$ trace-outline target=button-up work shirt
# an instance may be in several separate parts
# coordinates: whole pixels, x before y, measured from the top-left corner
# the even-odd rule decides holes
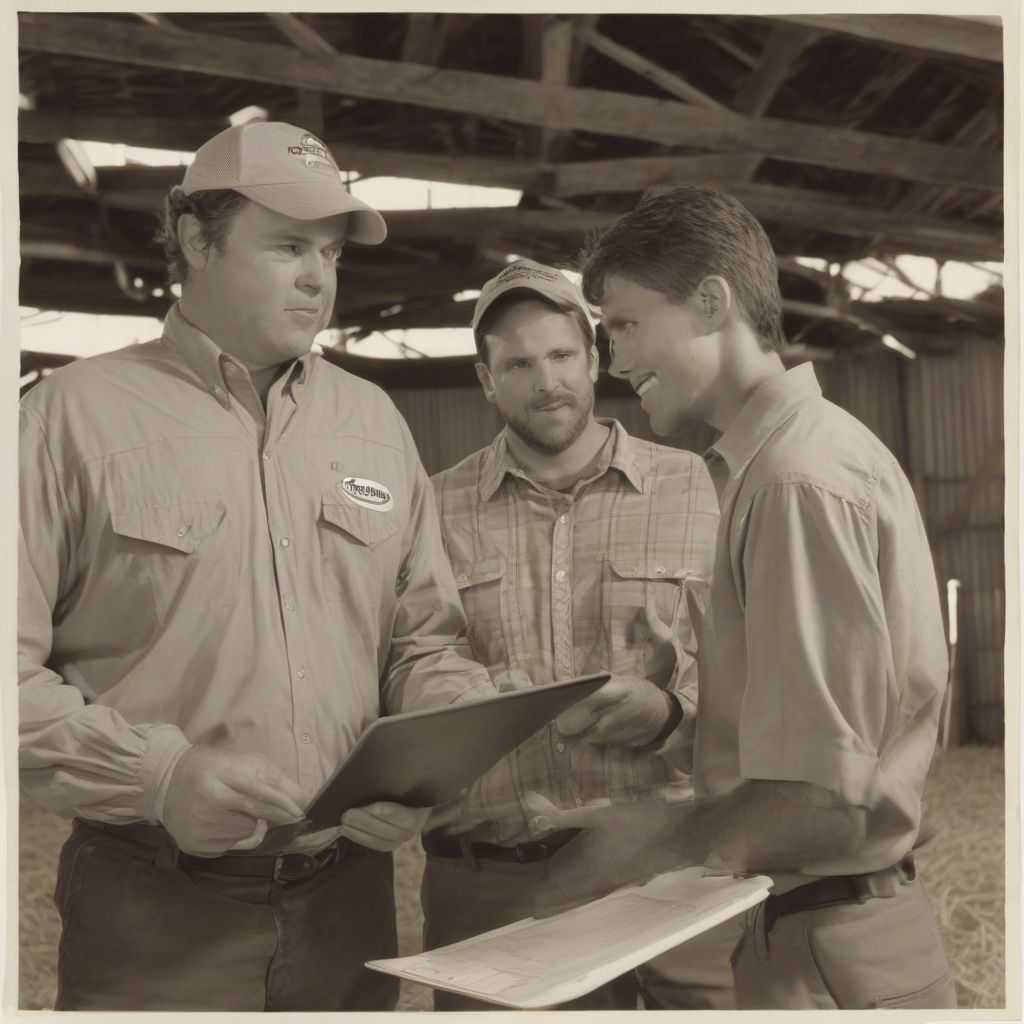
[[[754,393],[709,453],[709,467],[722,501],[712,597],[713,617],[719,655],[715,676],[702,675],[696,746],[695,786],[698,794],[726,792],[744,778],[806,782],[831,790],[844,802],[869,809],[867,843],[851,856],[793,868],[821,875],[874,871],[893,864],[912,848],[919,827],[921,796],[935,742],[940,704],[947,677],[947,657],[932,557],[913,493],[895,458],[863,424],[822,397],[810,363],[771,378]]]
[[[246,371],[173,308],[161,339],[69,365],[35,388],[22,402],[19,674],[22,782],[34,799],[57,812],[119,823],[151,817],[171,765],[188,743],[265,754],[312,795],[378,714],[494,694],[485,670],[463,658],[464,617],[440,539],[431,489],[404,421],[381,390],[309,354],[288,366],[272,386],[264,409]]]
[[[591,474],[563,493],[532,482],[509,455],[504,432],[489,446],[434,477],[443,536],[466,612],[473,655],[488,668],[500,690],[524,687],[603,670],[647,678],[677,694],[688,718],[694,715],[696,676],[693,639],[684,592],[688,582],[709,580],[718,513],[714,489],[698,456],[630,437],[618,422],[610,421],[612,432]],[[535,735],[472,787],[463,807],[466,821],[483,821],[467,836],[507,844],[538,838],[521,798],[531,789],[568,808],[596,798],[625,798],[684,778],[661,757],[620,746],[596,746],[584,740],[561,735],[553,722]],[[645,623],[644,608],[671,630],[673,651],[661,649]]]

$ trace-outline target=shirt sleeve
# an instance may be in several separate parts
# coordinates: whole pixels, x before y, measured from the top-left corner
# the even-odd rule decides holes
[[[443,547],[433,488],[420,461],[407,425],[401,420],[411,484],[409,520],[404,537],[404,556],[397,584],[395,617],[389,657],[384,676],[383,694],[385,709],[390,713],[440,706],[497,694],[486,668],[471,659],[465,619],[452,571]]]
[[[691,535],[687,541],[687,549],[690,553],[689,578],[684,583],[673,628],[676,639],[677,664],[668,687],[678,699],[684,711],[684,723],[695,716],[698,697],[697,636],[691,617],[697,606],[687,598],[686,589],[710,583],[712,577],[719,512],[717,495],[704,463],[695,457],[690,497],[692,514],[690,518]]]
[[[742,574],[748,659],[747,679],[739,714],[740,773],[744,778],[812,783],[832,791],[849,804],[872,807],[877,798],[879,756],[894,679],[893,657],[879,577],[875,505],[850,500],[815,484],[801,481],[770,483],[756,494],[749,509],[739,563],[732,568]]]
[[[50,450],[42,420],[34,409],[21,407],[18,656],[19,686],[19,764],[22,789],[36,802],[64,816],[76,815],[112,823],[155,818],[157,804],[179,755],[190,745],[177,726],[162,724],[131,724],[111,708],[88,702],[81,690],[65,681],[52,665],[55,610],[63,597],[73,591],[76,582],[72,554],[78,546],[81,513],[74,510],[65,490],[65,481]]]

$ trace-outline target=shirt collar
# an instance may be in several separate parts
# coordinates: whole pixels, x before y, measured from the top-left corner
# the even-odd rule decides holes
[[[602,449],[593,477],[598,478],[611,469],[620,471],[638,492],[643,492],[643,478],[638,467],[633,446],[634,440],[617,420],[598,418],[598,422],[610,427],[612,432],[609,441]],[[482,501],[490,501],[507,476],[525,477],[524,473],[509,452],[507,444],[507,426],[498,435],[485,454],[480,476],[480,495]]]
[[[212,339],[186,319],[176,302],[168,312],[164,322],[163,339],[166,345],[184,359],[199,378],[203,385],[221,405],[227,408],[230,403],[227,384],[224,374],[224,365],[231,363],[240,368],[247,376],[248,371],[237,359],[223,352]],[[288,380],[284,389],[297,403],[308,381],[314,357],[311,352],[293,361],[287,372]]]
[[[766,441],[806,400],[822,394],[812,364],[807,362],[769,379],[756,389],[724,432],[714,443],[705,457],[713,454],[722,458],[728,467],[730,476],[734,478],[740,476]]]

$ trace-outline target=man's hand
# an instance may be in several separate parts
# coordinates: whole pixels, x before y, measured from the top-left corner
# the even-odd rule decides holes
[[[361,808],[353,808],[343,814],[341,820],[343,828],[342,834],[354,842],[373,850],[384,852],[392,851],[420,833],[431,814],[431,808],[411,808],[395,803],[380,801]]]
[[[681,841],[689,805],[651,800],[614,804],[605,801],[566,810],[559,809],[537,793],[529,793],[526,800],[536,822],[543,817],[554,829],[583,828],[583,832],[560,849],[547,864],[544,876],[534,895],[534,916],[548,916],[601,897],[621,886],[642,883],[655,874],[696,863]]]
[[[633,676],[616,675],[594,693],[580,701],[557,717],[556,722],[558,728],[565,736],[578,736],[596,745],[642,746],[653,741],[669,719],[672,706],[667,702],[673,699],[648,680]]]
[[[302,802],[305,798],[300,788],[270,761],[258,753],[240,754],[203,747],[194,747],[181,756],[174,768],[164,801],[163,824],[183,852],[200,856],[218,856],[233,848],[248,848],[261,842],[268,822],[282,824],[303,818]]]

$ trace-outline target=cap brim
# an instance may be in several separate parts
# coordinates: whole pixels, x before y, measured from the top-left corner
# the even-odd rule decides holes
[[[335,188],[329,179],[322,182],[302,182],[241,186],[232,186],[234,190],[259,204],[284,215],[303,220],[319,219],[344,213],[352,215],[347,239],[361,244],[376,245],[384,241],[387,234],[386,222],[380,213],[350,194],[339,179]]]

